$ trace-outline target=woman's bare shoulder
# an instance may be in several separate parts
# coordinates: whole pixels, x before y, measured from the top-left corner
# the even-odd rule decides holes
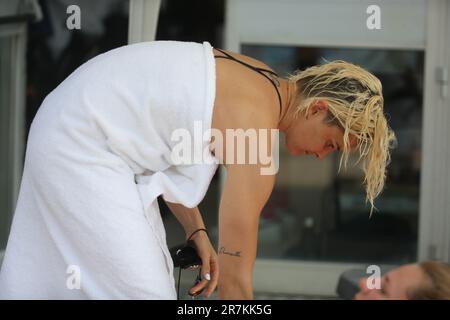
[[[273,127],[277,125],[278,115],[278,101],[275,90],[270,82],[266,78],[246,67],[232,61],[227,61],[224,59],[216,59],[217,68],[215,109],[213,122],[220,127],[228,127],[233,125],[242,126],[255,126],[272,123]],[[256,67],[271,69],[265,64],[257,60],[247,56],[224,50],[225,52],[242,61]],[[224,54],[214,48],[214,55],[219,56],[224,56]]]
[[[251,96],[244,96],[238,97],[234,96],[226,99],[220,99],[216,100],[215,109],[213,113],[212,127],[220,130],[225,133],[227,129],[256,129],[271,128],[276,129],[278,125],[278,119],[276,110],[274,111],[274,105],[263,98]]]

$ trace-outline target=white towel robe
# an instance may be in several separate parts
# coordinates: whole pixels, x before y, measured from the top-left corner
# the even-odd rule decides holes
[[[166,236],[156,199],[159,194],[166,200],[190,207],[196,207],[203,198],[218,166],[208,149],[202,164],[175,165],[170,156],[172,148],[180,141],[171,141],[173,129],[184,128],[194,135],[194,121],[201,121],[204,130],[210,129],[215,93],[215,63],[211,45],[188,42],[156,41],[125,46],[98,56],[84,64],[47,96],[33,121],[28,140],[24,170],[19,197],[0,275],[0,298],[47,299],[176,299],[173,264],[167,247]],[[206,138],[201,146],[207,149],[209,142]]]

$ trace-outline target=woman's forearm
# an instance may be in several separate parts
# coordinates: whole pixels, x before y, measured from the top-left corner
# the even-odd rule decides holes
[[[183,227],[187,238],[191,233],[200,228],[205,228],[205,226],[200,212],[198,207],[192,208],[187,208],[180,204],[175,203],[171,203],[167,201],[165,201],[171,211]]]

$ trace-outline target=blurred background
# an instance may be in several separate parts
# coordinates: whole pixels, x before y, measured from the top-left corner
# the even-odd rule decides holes
[[[450,104],[448,96],[448,75],[450,51],[450,5],[447,0],[393,0],[389,1],[333,0],[192,0],[188,1],[172,0],[0,0],[0,254],[5,249],[19,188],[28,128],[44,97],[82,63],[103,52],[132,42],[156,40],[207,41],[213,46],[245,54],[265,62],[282,75],[328,61],[340,59],[360,65],[376,75],[382,82],[385,101],[385,110],[398,139],[398,146],[393,152],[387,178],[387,188],[376,202],[378,210],[370,219],[362,181],[363,174],[358,165],[338,171],[339,155],[330,156],[321,161],[306,157],[294,158],[289,155],[280,136],[280,167],[274,191],[261,214],[257,263],[255,267],[254,286],[257,298],[336,297],[336,286],[339,276],[346,270],[373,264],[391,266],[427,259],[450,260],[450,174],[447,166],[450,161]],[[218,169],[200,209],[217,245],[218,209],[224,172]],[[163,202],[159,201],[167,232],[168,246],[184,242],[184,232]],[[367,8],[374,4],[379,8],[380,28],[373,29],[368,22],[373,13]],[[69,26],[73,19],[75,10],[79,10],[79,28]],[[183,275],[183,285],[189,286],[194,276],[188,272]]]

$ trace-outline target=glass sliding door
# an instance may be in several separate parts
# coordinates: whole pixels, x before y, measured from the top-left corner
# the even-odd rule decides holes
[[[450,14],[450,6],[446,1],[403,0],[381,1],[376,2],[381,14],[381,29],[367,28],[369,1],[347,0],[343,1],[283,0],[276,2],[265,0],[228,0],[225,31],[226,49],[239,52],[262,60],[282,75],[326,61],[341,59],[360,65],[372,72],[382,81],[386,112],[398,139],[398,147],[393,151],[388,173],[386,189],[376,202],[378,210],[369,220],[369,207],[365,205],[361,168],[350,166],[337,174],[339,155],[330,156],[321,161],[306,157],[293,158],[286,152],[283,136],[280,134],[280,166],[275,189],[261,215],[258,254],[258,259],[255,266],[254,287],[256,292],[285,293],[332,296],[336,294],[337,281],[342,272],[351,268],[365,268],[368,264],[393,265],[431,258],[448,260],[450,254],[448,224],[450,214],[448,189],[449,185],[445,161],[449,161],[448,133],[448,97],[440,96],[446,89],[444,80],[437,81],[436,70],[448,71],[449,57],[448,22]]]

